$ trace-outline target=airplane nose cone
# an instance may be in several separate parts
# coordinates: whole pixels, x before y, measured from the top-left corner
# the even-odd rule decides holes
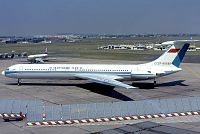
[[[5,75],[5,71],[2,71],[2,75],[6,76]]]

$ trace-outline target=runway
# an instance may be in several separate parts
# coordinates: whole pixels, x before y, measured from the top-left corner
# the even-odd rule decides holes
[[[157,79],[157,85],[154,89],[152,85],[153,80],[138,82],[134,82],[133,85],[139,87],[139,89],[131,90],[125,90],[121,88],[116,88],[112,89],[86,80],[76,81],[72,80],[68,81],[64,80],[22,80],[22,86],[17,86],[17,80],[13,79],[7,78],[1,75],[0,78],[0,99],[36,99],[43,100],[46,105],[52,104],[56,105],[61,104],[74,104],[81,103],[104,102],[129,101],[150,99],[159,98],[168,98],[185,97],[200,96],[199,86],[200,80],[200,74],[199,72],[200,64],[196,63],[184,63],[180,66],[184,70],[175,74],[164,77]],[[79,125],[56,127],[46,127],[41,128],[35,127],[29,127],[25,126],[25,122],[4,122],[0,120],[0,128],[3,133],[22,133],[26,134],[35,133],[33,134],[42,133],[78,133],[92,133],[105,130],[119,127],[123,126],[127,123],[139,123],[132,121],[124,122],[104,123],[89,125],[85,126]],[[182,129],[194,130],[200,133],[200,121],[199,116],[184,117],[167,119],[168,120],[160,119],[156,120],[155,122],[164,124],[168,126],[173,126],[178,127]],[[132,64],[145,63],[138,61],[113,61],[85,59],[73,58],[64,58],[58,63],[63,63],[67,64],[74,63],[98,63],[98,64],[102,63],[110,64],[108,63],[117,64]],[[16,64],[26,63],[24,59],[14,59],[12,60],[1,60],[0,71],[11,65]],[[129,81],[128,84],[131,84]]]

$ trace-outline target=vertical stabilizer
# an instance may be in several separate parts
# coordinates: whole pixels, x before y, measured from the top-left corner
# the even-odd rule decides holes
[[[166,45],[171,45],[171,47],[163,54],[157,59],[149,63],[146,64],[150,64],[156,66],[174,66],[179,67],[181,62],[182,62],[183,58],[184,57],[186,52],[189,47],[190,44],[188,43],[195,41],[193,40],[178,40],[174,41],[168,41],[161,44]]]
[[[48,48],[45,49],[45,54],[48,54]]]

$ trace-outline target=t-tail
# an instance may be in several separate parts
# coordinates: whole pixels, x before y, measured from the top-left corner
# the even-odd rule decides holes
[[[164,66],[175,67],[179,68],[180,64],[182,61],[185,55],[185,54],[189,47],[190,43],[190,42],[194,42],[198,40],[177,40],[175,41],[171,41],[163,42],[162,45],[171,45],[171,47],[162,55],[157,59],[149,63],[147,63],[147,65],[158,66]]]
[[[46,48],[44,53],[47,54],[48,54],[48,48]]]

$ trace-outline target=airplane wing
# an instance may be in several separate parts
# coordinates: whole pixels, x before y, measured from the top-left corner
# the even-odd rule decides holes
[[[37,63],[44,63],[43,59],[41,58],[36,58],[34,62]]]
[[[117,79],[122,78],[118,76],[105,75],[91,74],[77,74],[76,77],[84,79],[87,79],[92,81],[98,83],[106,85],[115,86],[122,87],[128,89],[130,89],[137,88],[129,85],[116,80]]]

